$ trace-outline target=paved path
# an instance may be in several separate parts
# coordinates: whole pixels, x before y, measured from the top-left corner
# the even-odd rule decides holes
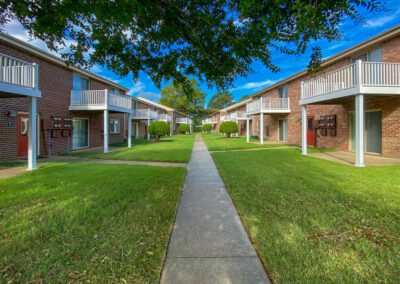
[[[202,139],[198,136],[196,140],[187,172],[181,199],[176,218],[168,249],[167,256],[162,273],[161,284],[170,283],[269,283],[268,278],[256,253],[250,241],[221,179],[214,163]]]

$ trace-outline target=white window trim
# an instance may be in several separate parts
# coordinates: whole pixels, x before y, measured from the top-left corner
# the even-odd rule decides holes
[[[111,119],[109,120],[110,134],[120,134],[121,132],[121,123],[119,119]],[[118,129],[119,130],[115,131],[114,127],[110,127],[113,126],[115,126],[114,122],[118,122]]]

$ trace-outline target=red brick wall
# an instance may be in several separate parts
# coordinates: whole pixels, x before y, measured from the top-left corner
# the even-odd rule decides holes
[[[89,118],[90,138],[90,146],[101,146],[103,142],[102,133],[102,112],[69,112],[70,92],[72,88],[72,71],[66,67],[55,64],[47,60],[6,44],[0,41],[0,53],[12,56],[30,62],[34,62],[39,64],[39,87],[42,93],[42,98],[38,99],[37,106],[37,111],[41,119],[49,119],[53,116],[72,117],[82,117]],[[19,98],[0,98],[0,160],[2,161],[15,159],[17,154],[17,137],[16,118],[7,117],[7,111],[12,110],[20,112],[28,112],[30,99],[23,97]],[[40,134],[40,155],[52,155],[70,151],[72,148],[72,136],[66,137],[51,138],[48,131],[42,130]],[[105,89],[110,87],[99,81],[91,79],[90,82],[91,89]],[[124,137],[123,128],[123,122],[121,119],[121,133],[118,135],[110,135],[110,143],[122,141]],[[110,114],[110,118],[118,118],[123,119],[123,115],[119,114]]]

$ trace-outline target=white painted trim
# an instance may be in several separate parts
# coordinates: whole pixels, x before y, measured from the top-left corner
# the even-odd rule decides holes
[[[41,96],[41,92],[40,90],[27,88],[22,87],[5,83],[0,83],[0,92],[3,93],[7,93],[16,95],[21,96],[35,97],[40,98]]]
[[[306,105],[302,105],[301,108],[301,119],[302,141],[302,155],[307,155],[307,118],[307,114]]]
[[[109,151],[109,112],[108,110],[104,110],[103,125],[103,135],[104,149],[104,153],[110,152]]]
[[[31,101],[29,107],[29,111],[28,132],[28,170],[35,170],[37,167],[37,98],[35,97],[31,97]]]
[[[364,110],[364,95],[360,94],[355,97],[355,109],[356,141],[356,161],[355,165],[359,167],[361,167],[365,166],[364,163],[364,132],[365,124],[364,119],[365,121]]]

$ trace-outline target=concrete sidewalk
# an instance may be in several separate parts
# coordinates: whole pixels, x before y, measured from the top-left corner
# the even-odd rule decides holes
[[[168,249],[166,261],[162,272],[161,283],[266,283],[270,282],[256,253],[250,241],[221,179],[214,163],[203,141],[197,137],[188,167],[181,199],[176,218]]]

